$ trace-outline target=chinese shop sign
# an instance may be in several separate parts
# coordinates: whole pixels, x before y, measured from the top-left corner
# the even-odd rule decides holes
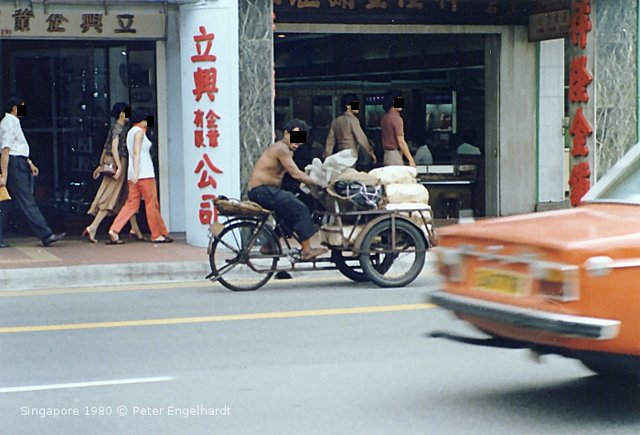
[[[367,24],[473,24],[480,25],[503,24],[518,24],[523,25],[527,23],[527,3],[521,0],[273,0],[274,8],[279,22],[286,23],[342,23]]]
[[[15,8],[13,4],[0,6],[0,37],[13,38],[44,38],[48,37],[79,38],[130,38],[134,37],[155,38],[163,38],[165,34],[165,17],[163,13],[155,9],[128,11],[111,8],[107,15],[103,9],[99,12],[72,10],[54,5],[49,6],[45,9],[41,8]]]
[[[193,36],[197,54],[191,56],[191,63],[197,68],[193,73],[193,81],[194,87],[192,91],[197,108],[194,112],[194,137],[193,146],[201,151],[201,156],[193,173],[200,175],[196,186],[202,191],[198,217],[201,224],[207,226],[218,220],[212,201],[216,197],[214,193],[218,186],[215,178],[216,174],[223,174],[223,170],[214,164],[207,148],[218,148],[218,138],[220,134],[218,130],[217,120],[222,118],[214,112],[213,105],[215,95],[219,90],[217,86],[217,70],[215,65],[216,57],[212,52],[213,43],[215,35],[206,31],[206,26],[199,26],[199,33]],[[206,113],[207,142],[204,135],[205,119],[205,109]]]
[[[575,109],[569,132],[573,137],[571,153],[573,157],[573,163],[569,181],[571,190],[570,199],[572,206],[576,206],[589,189],[591,184],[591,169],[589,161],[583,161],[589,157],[588,139],[593,135],[593,128],[589,118],[585,113],[586,106],[589,102],[589,87],[593,80],[593,76],[588,69],[588,55],[582,53],[587,49],[588,39],[588,34],[592,29],[590,17],[591,11],[590,0],[573,0],[571,6],[572,13],[570,19],[570,36],[571,42],[576,48],[577,55],[572,58],[569,77],[569,101]]]
[[[528,19],[529,41],[538,41],[562,38],[569,36],[570,28],[570,12],[571,0],[530,0],[528,9],[529,15]]]
[[[236,198],[240,197],[238,128],[237,39],[237,24],[230,16],[234,13],[227,6],[213,7],[211,3],[203,6],[186,6],[181,8],[180,34],[185,36],[181,38],[182,102],[182,117],[185,183],[185,219],[188,243],[200,246],[206,246],[209,225],[217,221],[218,216],[213,201],[219,195]]]

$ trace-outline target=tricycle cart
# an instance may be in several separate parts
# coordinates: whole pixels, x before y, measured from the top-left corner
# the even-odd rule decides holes
[[[337,270],[353,281],[370,281],[382,287],[402,287],[414,281],[422,271],[427,251],[432,246],[433,236],[431,229],[432,214],[428,206],[390,210],[384,209],[344,212],[315,212],[323,218],[320,233],[322,244],[330,249],[330,255],[302,261],[299,249],[291,244],[290,238],[296,239],[294,234],[269,211],[249,201],[233,201],[224,199],[216,201],[218,215],[227,218],[225,222],[211,225],[208,253],[211,269],[207,279],[219,282],[232,291],[247,291],[259,289],[277,272],[328,270]]]

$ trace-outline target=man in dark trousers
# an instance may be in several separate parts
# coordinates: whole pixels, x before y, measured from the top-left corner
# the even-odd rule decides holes
[[[50,229],[36,203],[33,194],[34,177],[38,175],[39,170],[29,158],[30,149],[21,127],[19,117],[25,116],[26,108],[23,98],[11,97],[7,102],[5,109],[5,116],[0,122],[0,186],[6,186],[13,200],[23,212],[35,235],[41,239],[43,246],[48,246],[62,239],[66,234],[56,234]],[[0,248],[8,246],[2,241],[2,233],[9,209],[10,201],[1,201],[0,206]]]
[[[323,186],[297,167],[293,159],[294,152],[299,146],[307,141],[306,132],[309,128],[302,120],[292,119],[283,126],[283,138],[267,148],[262,154],[255,166],[251,175],[248,186],[248,198],[267,209],[275,211],[278,218],[282,219],[297,233],[302,249],[302,260],[309,260],[327,252],[326,248],[311,248],[311,238],[316,232],[308,207],[291,193],[282,189],[282,181],[285,173],[291,175],[295,180],[310,185]]]

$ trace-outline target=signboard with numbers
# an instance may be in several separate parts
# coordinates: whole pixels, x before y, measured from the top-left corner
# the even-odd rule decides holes
[[[0,5],[0,38],[33,39],[31,38],[104,39],[120,38],[125,39],[160,39],[165,37],[165,14],[157,8],[138,8],[110,7],[107,14],[103,9],[88,6],[71,8],[65,5],[48,5],[46,9],[41,6],[28,7],[28,4],[19,4],[19,8],[12,3]]]

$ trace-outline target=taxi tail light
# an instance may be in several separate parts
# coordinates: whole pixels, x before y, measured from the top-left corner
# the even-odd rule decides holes
[[[570,301],[579,299],[579,271],[576,266],[554,265],[551,266],[543,265],[534,268],[534,276],[538,279],[539,285],[539,292],[544,296],[563,301]]]
[[[448,281],[457,282],[463,281],[464,277],[464,259],[462,254],[460,251],[453,249],[440,247],[436,249],[438,269],[441,275]]]

